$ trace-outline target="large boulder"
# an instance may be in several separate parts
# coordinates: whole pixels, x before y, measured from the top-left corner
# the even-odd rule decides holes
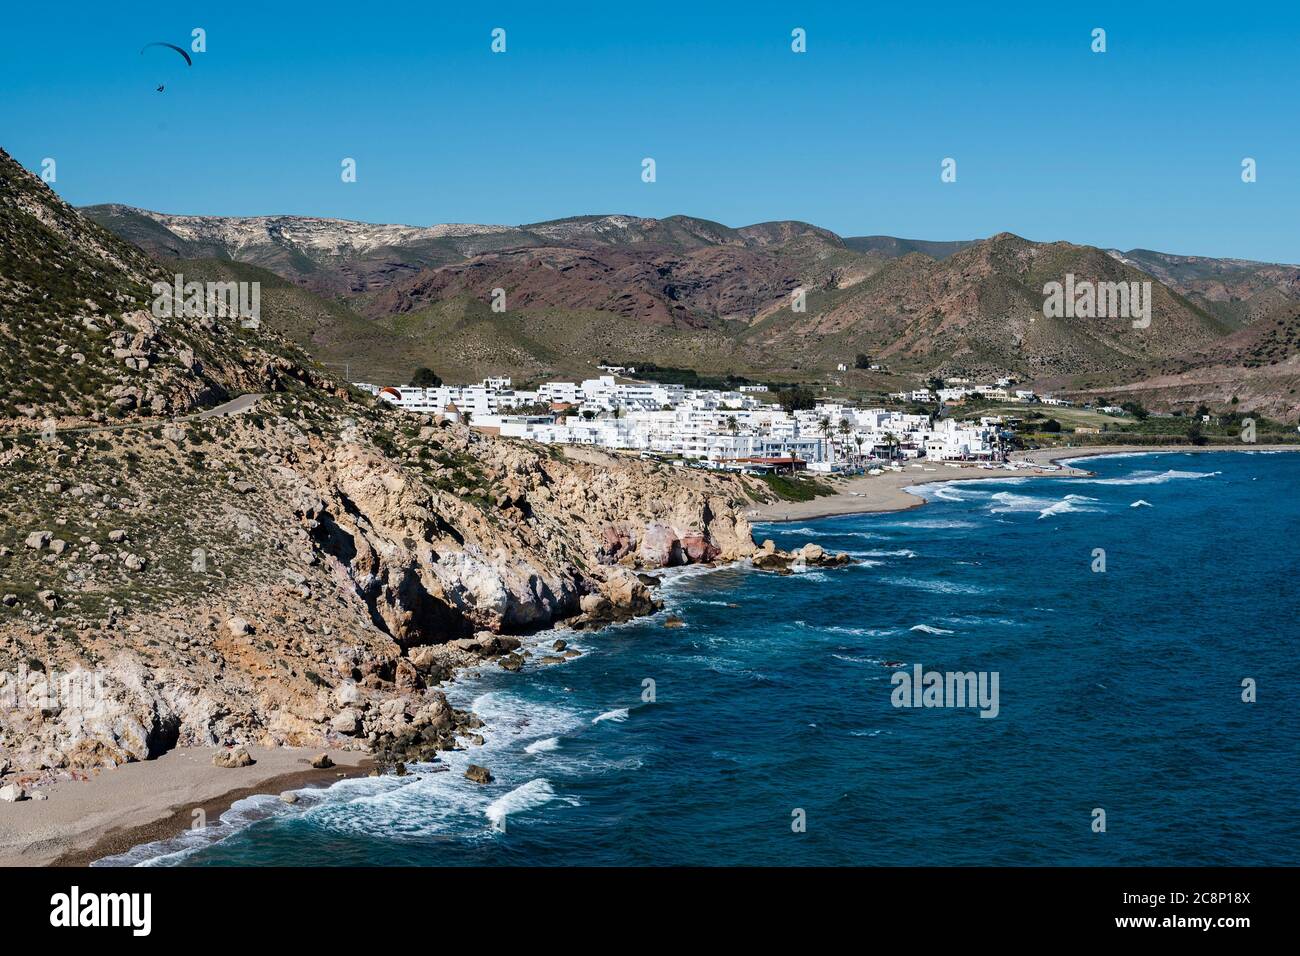
[[[637,546],[637,537],[625,524],[608,524],[602,530],[601,542],[598,552],[599,560],[603,563],[615,563],[634,552]]]
[[[213,764],[218,767],[225,768],[239,768],[252,765],[255,761],[245,747],[240,746],[232,749],[224,749],[213,755]]]
[[[721,552],[702,532],[688,532],[681,537],[681,547],[687,561],[691,563],[706,563],[717,559]]]
[[[51,532],[47,531],[37,531],[29,534],[26,538],[24,543],[27,548],[37,550],[43,549],[51,540],[53,536]]]
[[[638,554],[642,564],[651,567],[669,567],[683,564],[683,556],[681,543],[676,532],[671,526],[660,523],[652,523],[646,529],[641,541]]]
[[[358,732],[360,721],[358,713],[350,708],[344,708],[330,722],[331,729],[335,732],[344,735],[354,735]]]

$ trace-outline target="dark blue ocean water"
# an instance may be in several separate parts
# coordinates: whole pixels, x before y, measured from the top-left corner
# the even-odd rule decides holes
[[[1300,864],[1300,725],[1295,700],[1300,612],[1300,454],[1175,454],[1092,459],[1096,479],[1015,479],[930,486],[926,506],[898,514],[843,517],[757,530],[788,547],[812,540],[862,559],[853,567],[780,576],[738,568],[681,574],[664,586],[664,598],[688,626],[669,630],[660,616],[573,640],[585,656],[565,665],[509,673],[493,668],[453,686],[451,697],[487,720],[487,746],[447,756],[453,771],[343,782],[289,807],[268,796],[240,802],[213,832],[138,850],[122,861],[189,864],[545,864]],[[968,708],[899,709],[891,705],[891,674],[920,662],[926,670],[999,672],[999,714],[991,720]],[[482,788],[460,775],[469,760],[489,766],[497,782]],[[1258,702],[1242,702],[1244,678],[1258,682]],[[1094,807],[1106,812],[1106,833],[1092,832]],[[1105,550],[1106,572],[1093,572],[1097,548]],[[791,831],[796,810],[806,817],[806,832]],[[642,701],[646,680],[654,681],[654,703]]]

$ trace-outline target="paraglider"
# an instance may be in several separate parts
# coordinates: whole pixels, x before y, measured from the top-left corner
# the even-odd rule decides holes
[[[145,51],[153,47],[158,47],[172,50],[179,54],[186,61],[187,67],[192,67],[193,63],[190,54],[183,48],[174,44],[158,41],[147,44],[141,48],[140,52],[142,56]],[[156,88],[156,92],[162,93],[165,89],[165,84],[161,83]]]
[[[153,42],[147,44],[141,48],[141,55],[147,49],[154,47],[163,47],[171,49],[180,54],[185,60],[188,66],[192,66],[192,60],[188,52],[179,46],[170,43],[162,42]]]

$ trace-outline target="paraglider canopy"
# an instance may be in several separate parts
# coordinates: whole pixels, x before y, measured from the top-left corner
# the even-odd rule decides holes
[[[192,66],[192,60],[188,52],[179,46],[170,43],[162,42],[150,42],[140,49],[141,55],[146,50],[152,47],[163,47],[173,50],[181,55],[187,63],[187,66]]]

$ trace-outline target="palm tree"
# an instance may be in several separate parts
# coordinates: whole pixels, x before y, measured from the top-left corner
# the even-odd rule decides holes
[[[833,463],[834,457],[834,448],[829,441],[832,430],[832,425],[829,416],[822,416],[819,420],[818,424],[820,433],[828,440],[828,449],[830,453],[830,462]]]
[[[889,456],[892,461],[894,459],[896,450],[900,443],[898,437],[891,432],[886,434],[885,438],[889,451]]]
[[[857,462],[858,466],[861,466],[862,460],[862,454],[861,449],[865,439],[860,433],[854,433],[853,440],[857,448]]]
[[[739,423],[736,417],[733,415],[727,417],[727,426],[729,431],[734,435],[738,433],[739,429]]]
[[[837,430],[841,438],[841,446],[845,443],[853,430],[851,424],[847,418],[842,417],[838,423]]]

